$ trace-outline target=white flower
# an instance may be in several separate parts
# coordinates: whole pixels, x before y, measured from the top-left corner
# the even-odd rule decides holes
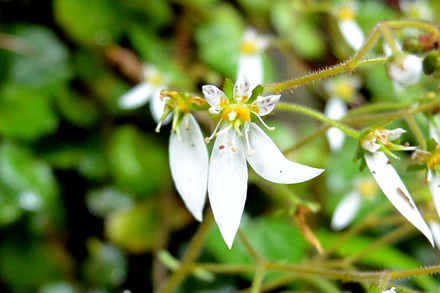
[[[372,179],[359,178],[355,180],[355,189],[350,192],[345,196],[343,198],[337,206],[333,214],[331,226],[334,230],[341,230],[347,227],[352,222],[360,208],[364,198],[370,199],[377,191],[377,186]]]
[[[337,230],[341,230],[345,228],[352,222],[360,207],[362,202],[362,196],[356,189],[345,196],[338,205],[334,212],[331,224],[332,229]]]
[[[160,98],[160,92],[167,87],[168,80],[152,65],[146,65],[144,68],[144,80],[122,96],[120,98],[118,102],[120,107],[124,109],[132,109],[140,107],[144,105],[150,100],[150,110],[155,121],[158,122],[163,114],[164,111],[165,101]],[[165,124],[169,122],[172,116],[170,116],[162,123]]]
[[[171,173],[177,190],[189,210],[198,221],[202,221],[202,213],[206,198],[208,169],[208,154],[202,133],[198,124],[192,115],[189,113],[184,115],[182,120],[176,131],[171,133],[169,144],[169,153]]]
[[[246,199],[248,175],[246,161],[251,165],[255,172],[265,179],[276,183],[289,184],[307,181],[319,175],[323,170],[310,167],[289,161],[266,134],[255,124],[251,122],[251,112],[266,126],[259,116],[270,114],[281,95],[274,95],[264,97],[260,96],[253,101],[249,83],[245,76],[242,81],[237,81],[233,91],[233,97],[228,97],[216,87],[211,85],[203,86],[203,92],[207,101],[211,106],[211,113],[221,113],[221,120],[212,136],[205,141],[209,142],[215,134],[216,138],[209,165],[208,186],[208,195],[215,219],[222,235],[228,247],[231,248],[234,239],[239,227]],[[219,126],[223,125],[222,129],[216,133]]]
[[[389,290],[382,291],[382,293],[397,293],[396,290],[396,289],[397,288],[393,287]]]
[[[348,110],[347,104],[343,101],[349,101],[354,99],[357,91],[362,84],[360,79],[356,76],[340,76],[342,77],[332,79],[324,83],[325,90],[329,93],[330,97],[326,105],[324,112],[330,118],[334,120],[338,120],[344,117]],[[326,134],[331,151],[335,152],[341,149],[345,140],[345,135],[339,128],[332,127],[327,130]]]
[[[408,86],[417,83],[420,79],[422,75],[423,71],[423,67],[421,58],[416,55],[412,54],[404,54],[392,60],[388,67],[388,76],[394,81],[403,86]]]
[[[250,83],[251,89],[258,85],[263,83],[263,63],[261,54],[269,45],[269,38],[266,36],[259,36],[254,29],[247,29],[244,34],[243,39],[241,46],[239,60],[237,79],[241,79],[245,76],[247,77]]]
[[[436,221],[430,221],[429,224],[429,226],[431,230],[433,235],[434,241],[438,249],[439,248],[440,250],[440,224]]]
[[[356,51],[360,49],[365,41],[365,37],[363,31],[355,20],[356,16],[356,6],[354,2],[347,2],[336,11],[336,15],[338,20],[338,25],[343,36],[347,43]]]
[[[434,17],[433,10],[429,5],[428,1],[420,0],[414,0],[416,1],[410,0],[401,0],[399,4],[402,10],[407,16],[408,17],[412,19],[422,19],[432,21],[434,20]]]
[[[392,166],[385,153],[378,150],[385,146],[392,146],[390,141],[399,137],[405,131],[402,129],[398,129],[391,131],[383,129],[378,129],[364,137],[360,143],[364,150],[364,157],[367,165],[378,185],[389,200],[400,213],[411,223],[424,234],[433,246],[433,238],[430,230],[416,206],[409,192],[396,171]],[[399,148],[410,150],[410,147],[403,147]]]

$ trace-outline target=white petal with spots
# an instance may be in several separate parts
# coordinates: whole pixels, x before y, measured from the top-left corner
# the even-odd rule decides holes
[[[258,106],[259,110],[258,116],[264,116],[272,112],[272,111],[276,105],[276,104],[279,100],[281,96],[282,95],[271,95],[269,96],[259,96],[254,103],[254,104]]]
[[[214,108],[217,112],[221,110],[220,105],[221,100],[224,99],[228,100],[227,99],[224,93],[219,89],[215,86],[211,85],[206,85],[201,88],[206,99],[210,106]]]
[[[228,247],[231,248],[236,234],[238,230],[243,212],[246,198],[248,173],[244,151],[244,147],[241,140],[233,129],[216,138],[209,165],[208,188],[209,199],[215,220]],[[228,145],[228,141],[234,144],[232,146]],[[236,148],[235,153],[232,148]]]

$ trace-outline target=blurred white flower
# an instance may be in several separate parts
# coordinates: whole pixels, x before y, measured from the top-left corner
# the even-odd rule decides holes
[[[388,76],[394,81],[400,85],[404,86],[408,86],[417,83],[420,79],[422,75],[423,71],[423,67],[421,58],[416,55],[412,54],[402,54],[402,55],[395,57],[390,63],[388,67]]]
[[[251,85],[251,89],[263,83],[263,76],[264,72],[263,68],[262,53],[269,45],[270,41],[268,36],[259,36],[255,29],[247,29],[244,34],[243,39],[240,50],[237,78],[237,80],[241,80],[245,75]]]
[[[270,113],[279,99],[281,95],[264,96],[252,96],[250,85],[245,76],[242,81],[237,81],[234,88],[232,97],[226,96],[224,92],[212,85],[203,85],[203,92],[207,101],[211,106],[210,113],[221,113],[221,119],[212,136],[206,139],[207,143],[215,136],[217,136],[212,153],[209,166],[208,185],[208,195],[215,219],[222,235],[228,247],[231,248],[241,220],[246,199],[248,174],[246,160],[256,172],[265,179],[276,183],[289,184],[307,181],[319,175],[323,170],[310,167],[289,161],[266,134],[255,124],[251,122],[251,112],[267,127],[259,116],[264,116]],[[221,130],[216,132],[221,125]]]
[[[397,139],[405,131],[402,129],[389,130],[383,129],[376,129],[365,136],[361,141],[361,145],[364,150],[364,158],[369,169],[380,188],[397,210],[411,223],[424,234],[429,241],[434,245],[431,231],[418,210],[409,192],[383,151],[392,154],[389,149],[406,150],[414,150],[415,147],[398,146],[391,143],[391,141]]]
[[[353,220],[360,209],[362,203],[364,198],[370,199],[377,191],[377,186],[372,179],[359,178],[355,180],[354,189],[345,196],[342,199],[337,206],[333,214],[331,225],[332,229],[337,230],[341,230],[345,228],[352,223]]]
[[[351,101],[357,96],[357,91],[360,87],[362,83],[359,77],[345,75],[338,78],[334,78],[327,81],[323,84],[326,91],[330,96],[325,108],[324,113],[330,118],[334,120],[338,120],[344,117],[348,110],[346,103],[346,101]],[[332,127],[327,130],[326,134],[331,151],[335,152],[341,149],[345,140],[345,135],[339,128]]]
[[[356,14],[357,4],[353,1],[347,1],[334,12],[338,20],[338,25],[343,36],[347,43],[355,50],[359,50],[362,46],[365,40],[365,36],[362,30],[356,21]]]
[[[382,291],[382,293],[397,293],[396,290],[395,286],[394,288],[393,286],[392,288],[388,290]]]
[[[421,19],[431,21],[435,20],[434,19],[433,9],[430,7],[428,1],[422,0],[400,0],[399,4],[402,10],[406,15],[408,17],[412,19]]]
[[[134,109],[142,106],[150,101],[150,110],[155,121],[158,122],[163,114],[165,105],[165,101],[160,98],[160,92],[167,87],[168,82],[168,78],[162,75],[156,67],[152,65],[145,65],[143,75],[144,80],[122,96],[120,98],[118,102],[120,107],[124,109]],[[165,124],[171,120],[171,115],[162,123]]]

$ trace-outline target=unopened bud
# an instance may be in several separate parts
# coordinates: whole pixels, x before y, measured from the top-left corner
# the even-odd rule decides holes
[[[425,57],[423,61],[423,70],[425,74],[430,75],[438,75],[440,72],[440,52],[438,51],[430,51]]]
[[[406,39],[403,44],[403,50],[407,52],[414,53],[418,53],[422,51],[420,45],[420,43],[418,39],[414,37],[410,37]]]
[[[388,74],[390,78],[401,85],[406,86],[414,84],[418,82],[421,76],[422,72],[422,63],[421,59],[417,56],[413,54],[403,54],[396,57],[392,58],[391,62],[388,67]]]

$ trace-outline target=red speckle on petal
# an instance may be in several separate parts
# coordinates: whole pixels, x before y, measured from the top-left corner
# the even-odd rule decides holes
[[[389,160],[388,159],[387,164],[391,164],[391,161]]]
[[[266,111],[267,111],[269,110],[265,107],[262,108]]]
[[[226,146],[223,145],[219,146],[220,151],[221,150],[226,148],[224,147]]]
[[[271,107],[273,106],[273,103],[272,103],[267,106]]]
[[[270,102],[270,98],[269,97],[266,101],[268,104]]]

